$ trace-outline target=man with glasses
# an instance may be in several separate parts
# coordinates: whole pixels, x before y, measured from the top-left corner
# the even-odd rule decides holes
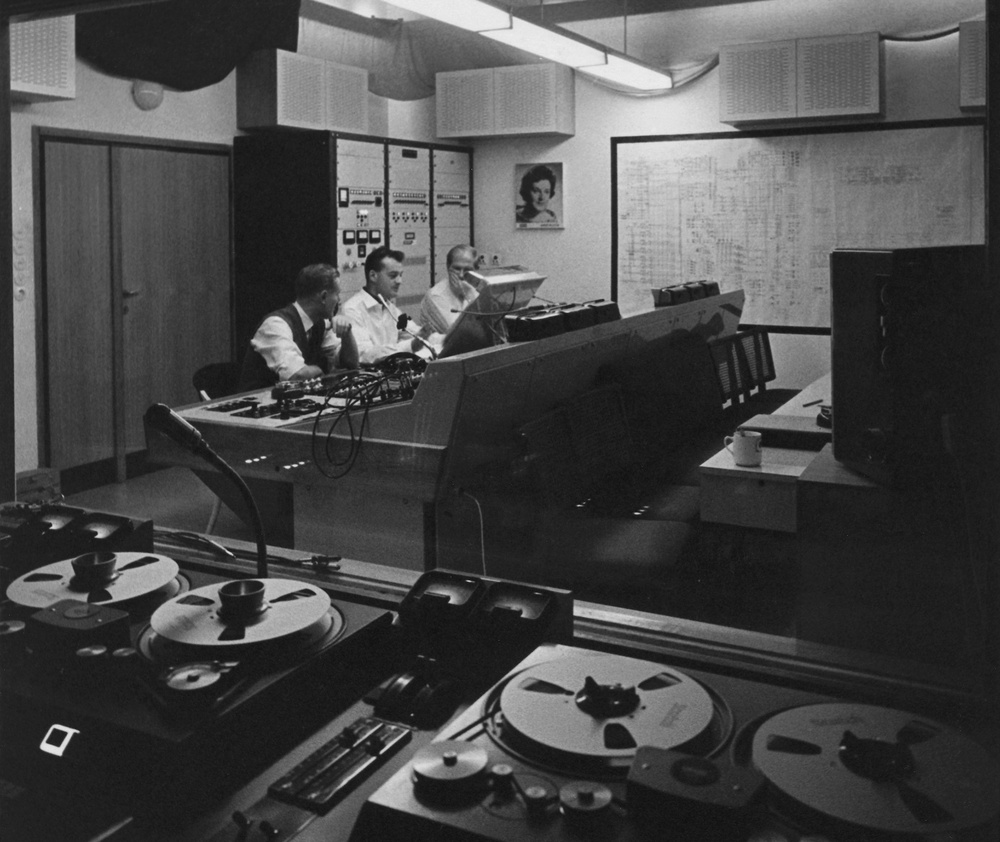
[[[446,254],[447,276],[433,285],[423,297],[421,308],[420,323],[430,330],[439,333],[446,333],[461,311],[465,309],[478,295],[476,288],[466,280],[467,273],[476,267],[477,253],[473,246],[463,244],[454,247]]]

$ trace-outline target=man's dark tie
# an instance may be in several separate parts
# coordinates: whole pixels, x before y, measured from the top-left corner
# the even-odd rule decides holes
[[[324,332],[324,323],[315,323],[310,329],[308,333],[308,340],[309,358],[316,359],[320,353],[321,349]]]

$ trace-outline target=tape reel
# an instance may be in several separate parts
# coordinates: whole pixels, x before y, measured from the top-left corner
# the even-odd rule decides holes
[[[238,647],[282,639],[307,629],[327,617],[331,607],[330,597],[316,586],[292,580],[276,579],[263,579],[263,610],[253,618],[240,621],[226,619],[219,591],[229,583],[223,582],[192,590],[161,605],[153,614],[150,621],[151,630],[166,640],[188,647]]]
[[[985,824],[1000,812],[1000,768],[978,743],[942,724],[901,711],[872,706],[831,703],[792,708],[767,719],[754,735],[751,759],[771,784],[780,806],[803,809],[811,814],[853,826],[897,834],[932,834],[957,832]]]
[[[90,553],[56,562],[29,572],[14,580],[7,589],[7,597],[20,606],[31,608],[43,608],[65,599],[74,599],[96,604],[110,605],[144,597],[162,590],[164,598],[174,595],[181,588],[177,581],[179,567],[175,561],[165,556],[138,552]],[[73,563],[90,556],[113,564],[108,580],[91,585],[82,584]]]
[[[684,744],[703,733],[713,720],[714,705],[708,691],[694,679],[661,664],[617,656],[598,655],[570,657],[539,664],[513,676],[500,693],[500,707],[503,714],[503,734],[537,755],[553,754],[557,758],[589,764],[627,765],[642,744],[670,748]]]

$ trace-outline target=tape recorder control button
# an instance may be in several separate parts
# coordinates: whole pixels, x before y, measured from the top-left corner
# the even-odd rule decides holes
[[[719,780],[720,774],[719,768],[711,761],[698,757],[680,758],[671,765],[671,773],[679,782],[692,786],[708,786],[714,784]]]

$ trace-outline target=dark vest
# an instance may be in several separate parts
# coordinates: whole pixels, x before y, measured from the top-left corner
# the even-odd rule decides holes
[[[321,323],[315,323],[314,339],[311,343],[297,310],[292,304],[273,312],[261,320],[261,324],[268,318],[275,316],[282,318],[290,327],[293,339],[302,354],[306,365],[318,366],[325,372],[327,368],[327,360],[322,351],[323,329]],[[266,388],[277,382],[277,377],[268,367],[262,356],[250,345],[247,349],[242,366],[239,387],[240,392]]]

